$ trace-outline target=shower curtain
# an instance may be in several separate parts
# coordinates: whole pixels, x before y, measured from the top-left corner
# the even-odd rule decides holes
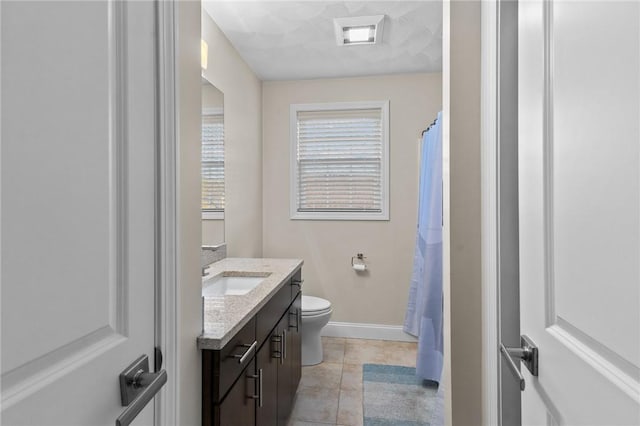
[[[443,308],[442,278],[442,162],[441,111],[434,124],[423,135],[421,150],[418,221],[413,270],[404,327],[404,331],[418,338],[418,351],[416,367],[416,375],[425,380],[440,382],[443,362],[443,334],[442,330]]]

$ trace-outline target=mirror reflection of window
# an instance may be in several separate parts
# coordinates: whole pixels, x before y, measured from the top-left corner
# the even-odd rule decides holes
[[[225,180],[225,161],[224,94],[203,77],[202,82],[202,146],[201,181],[202,195],[201,199],[202,219],[202,243],[206,245],[217,245],[224,242]]]
[[[222,110],[211,109],[203,109],[202,116],[202,208],[203,212],[223,212],[225,200],[224,183],[224,118]]]

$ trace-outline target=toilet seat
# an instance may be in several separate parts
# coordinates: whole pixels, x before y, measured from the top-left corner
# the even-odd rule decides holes
[[[302,316],[304,317],[322,315],[331,312],[331,303],[324,299],[317,297],[302,295]]]

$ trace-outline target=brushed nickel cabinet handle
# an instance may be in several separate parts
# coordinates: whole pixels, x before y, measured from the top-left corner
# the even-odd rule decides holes
[[[257,375],[249,375],[246,377],[253,379],[257,379],[258,391],[257,395],[252,395],[247,398],[253,399],[256,399],[258,402],[258,407],[262,408],[263,404],[263,370],[259,369]]]
[[[249,348],[242,354],[234,355],[233,356],[234,358],[238,358],[238,360],[239,364],[243,364],[250,355],[257,345],[257,341],[255,341],[251,344],[245,344],[241,346]]]
[[[295,325],[293,325],[289,324],[289,329],[296,327],[295,328],[296,332],[299,332],[299,316],[297,308],[294,312],[289,312],[289,316],[295,316]]]
[[[282,353],[283,355],[280,360],[282,365],[287,356],[286,347],[287,334],[286,330],[283,330],[282,333],[282,343],[281,341],[282,349]]]

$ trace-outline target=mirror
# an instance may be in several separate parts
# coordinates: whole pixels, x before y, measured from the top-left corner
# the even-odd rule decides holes
[[[224,242],[225,175],[224,158],[224,94],[202,76],[202,162],[201,166],[202,174],[202,245],[218,245]]]

